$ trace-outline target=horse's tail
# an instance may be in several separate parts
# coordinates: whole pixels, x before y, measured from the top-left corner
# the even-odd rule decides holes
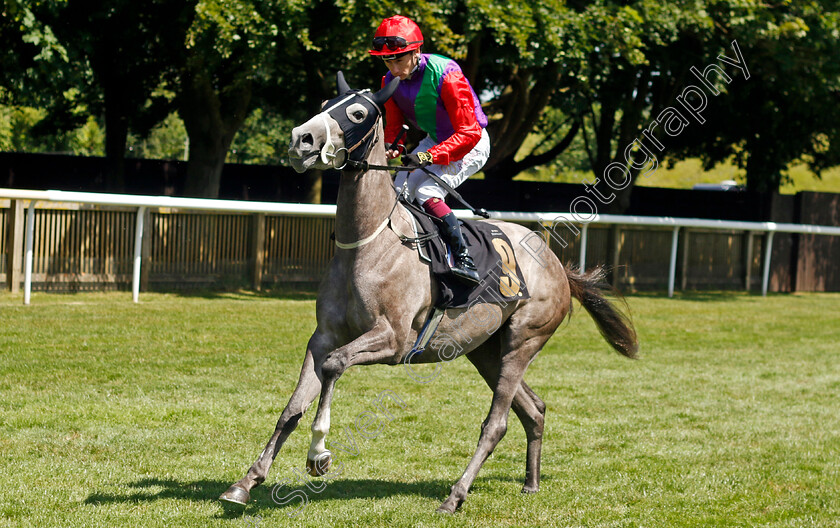
[[[600,286],[604,281],[605,272],[602,267],[597,267],[586,273],[580,273],[578,269],[574,267],[566,266],[566,273],[570,288],[571,295],[576,298],[594,319],[600,332],[607,342],[618,352],[629,358],[635,358],[639,348],[636,332],[630,319],[626,314],[620,311],[605,298]]]

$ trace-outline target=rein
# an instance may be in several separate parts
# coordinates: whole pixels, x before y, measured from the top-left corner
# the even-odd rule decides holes
[[[342,243],[335,239],[334,240],[337,247],[341,249],[355,249],[365,245],[371,242],[388,227],[392,215],[399,201],[399,195],[398,195],[390,212],[376,230],[369,236],[352,243]],[[399,235],[401,239],[408,238]]]
[[[420,167],[427,175],[463,205],[470,210],[474,215],[489,219],[491,215],[483,208],[476,208],[469,204],[458,192],[439,176],[424,167]],[[366,172],[371,169],[376,170],[383,170],[395,172],[416,170],[416,167],[381,165],[372,165],[365,161],[357,161],[347,160],[344,166],[349,166],[355,169]]]

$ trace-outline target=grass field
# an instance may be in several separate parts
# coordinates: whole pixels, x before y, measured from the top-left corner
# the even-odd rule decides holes
[[[311,410],[278,456],[267,484],[256,489],[244,514],[227,514],[215,498],[246,471],[263,447],[297,379],[304,344],[314,327],[314,301],[303,296],[277,297],[237,293],[188,296],[144,294],[136,306],[125,293],[60,295],[34,294],[31,306],[23,307],[20,295],[0,295],[0,526],[41,527],[511,526],[662,527],[685,526],[840,527],[840,294],[754,296],[724,293],[685,294],[671,300],[651,295],[627,298],[642,341],[642,360],[630,361],[610,351],[582,309],[562,326],[525,377],[548,406],[543,452],[541,493],[520,495],[524,474],[525,434],[512,413],[507,435],[485,465],[462,509],[451,517],[433,513],[472,455],[491,395],[466,359],[445,364],[434,382],[418,384],[400,367],[353,368],[339,381],[327,443],[343,466],[342,474],[325,485],[320,479],[286,489],[304,490],[310,502],[296,518],[294,505],[279,506],[270,498],[273,484],[294,478],[294,469],[303,467],[310,436]],[[355,436],[357,455],[336,449],[337,442],[347,445],[356,417],[375,409],[371,402],[386,389],[404,399],[374,438]]]

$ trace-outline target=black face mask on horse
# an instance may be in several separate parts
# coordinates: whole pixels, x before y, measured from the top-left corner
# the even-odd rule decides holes
[[[339,96],[324,103],[322,113],[328,115],[336,121],[344,137],[344,146],[337,150],[332,142],[329,125],[324,118],[326,136],[324,144],[320,151],[321,161],[325,164],[330,164],[337,169],[342,169],[350,162],[360,163],[366,159],[376,139],[377,122],[383,117],[385,103],[391,96],[400,82],[397,77],[375,94],[367,90],[352,90],[346,82],[343,73],[339,71],[337,75],[337,87]]]

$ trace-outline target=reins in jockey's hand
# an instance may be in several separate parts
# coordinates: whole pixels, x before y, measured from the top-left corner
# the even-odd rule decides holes
[[[424,167],[420,168],[434,181],[442,187],[451,195],[462,204],[469,209],[477,216],[480,216],[486,219],[490,219],[490,215],[485,208],[475,208],[468,203],[459,193],[444,180],[441,177]]]
[[[471,205],[451,186],[436,174],[432,172],[425,167],[420,167],[430,178],[438,184],[458,201],[467,208],[475,215],[488,219],[490,215],[485,208],[476,208]],[[414,171],[416,167],[381,165],[372,165],[365,161],[356,161],[348,160],[345,165],[358,170],[367,171],[371,169],[376,170],[382,170],[398,172],[401,171]]]

